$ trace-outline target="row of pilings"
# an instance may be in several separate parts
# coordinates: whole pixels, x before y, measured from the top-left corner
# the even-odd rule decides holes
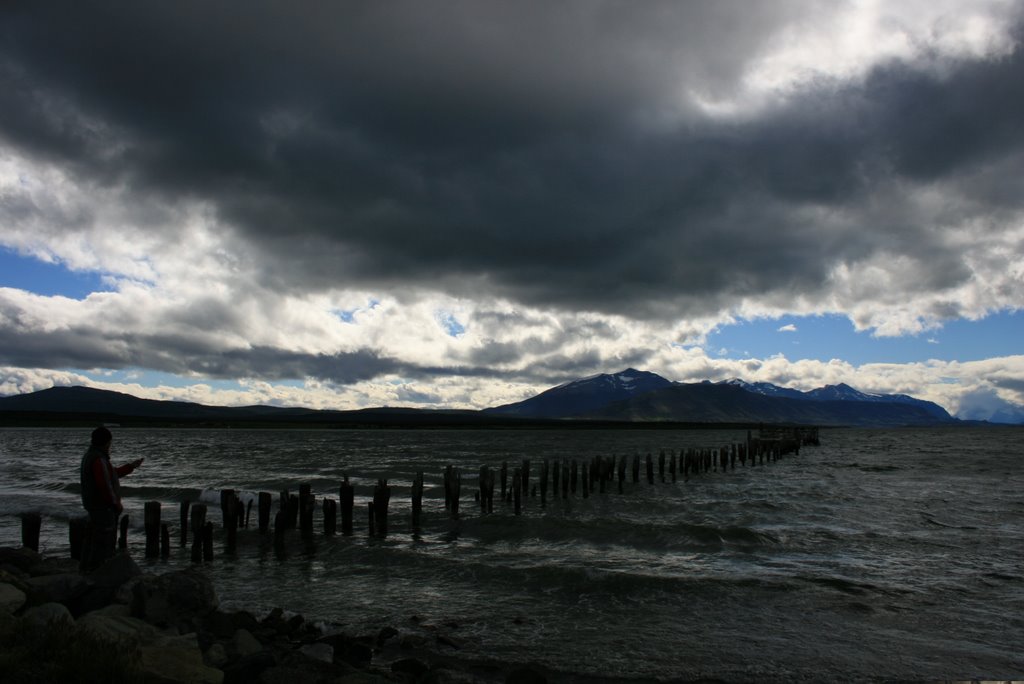
[[[539,499],[542,508],[549,502],[616,491],[624,495],[626,482],[641,483],[641,471],[648,485],[688,480],[701,475],[769,464],[792,452],[798,455],[801,445],[819,445],[817,428],[775,429],[755,438],[748,432],[746,441],[716,448],[661,450],[655,460],[649,451],[642,462],[639,454],[578,459],[543,460],[536,464],[526,458],[511,467],[506,460],[498,469],[482,464],[473,498],[482,515],[493,514],[495,495],[518,516],[529,499]],[[273,534],[275,552],[284,558],[286,533],[297,528],[304,537],[313,536],[317,499],[308,484],[301,484],[297,493],[281,490],[275,503],[273,493],[261,491],[244,505],[234,488],[219,491],[224,552],[231,556],[237,551],[237,530],[250,527],[254,501],[257,514],[255,526],[261,534]],[[179,545],[189,546],[193,563],[214,560],[214,523],[209,519],[206,503],[180,502]],[[321,497],[323,535],[332,536],[337,533],[339,513],[343,536],[354,535],[356,510],[354,488],[346,475],[338,488],[338,499]],[[144,504],[145,554],[147,558],[169,557],[171,545],[170,526],[162,520],[162,504],[156,500]],[[387,479],[378,479],[366,508],[367,534],[372,538],[385,538],[389,531],[389,505],[393,491]],[[443,474],[444,508],[452,518],[458,518],[463,500],[461,469],[449,464]],[[417,533],[421,530],[424,474],[418,471],[410,489],[412,530]],[[22,514],[22,544],[38,552],[41,517],[37,512]],[[77,560],[88,532],[88,517],[79,517],[69,520],[70,555]],[[127,549],[128,514],[119,520],[118,549]]]

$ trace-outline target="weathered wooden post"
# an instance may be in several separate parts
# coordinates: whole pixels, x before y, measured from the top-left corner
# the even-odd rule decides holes
[[[205,520],[207,509],[206,504],[196,504],[191,507],[191,526],[192,538],[191,559],[194,564],[202,561],[203,538],[203,530],[205,526]]]
[[[627,459],[625,455],[619,456],[618,465],[618,494],[624,494],[624,484],[626,471]]]
[[[562,470],[561,459],[554,461],[552,473],[552,498],[557,499],[559,495],[561,474]]]
[[[185,547],[188,541],[190,502],[186,500],[180,503],[180,546]]]
[[[160,554],[161,558],[165,559],[169,558],[170,552],[170,533],[168,523],[162,523],[160,533]]]
[[[324,530],[325,536],[332,536],[336,533],[337,525],[337,502],[329,497],[324,497],[323,502]]]
[[[677,478],[677,463],[676,456],[674,451],[670,450],[669,455],[669,467],[671,482],[676,484]]]
[[[424,482],[424,476],[422,471],[418,471],[413,481],[411,490],[412,508],[412,526],[414,530],[419,530],[421,521],[422,501]]]
[[[549,478],[550,464],[549,459],[545,458],[542,462],[540,474],[540,489],[541,503],[542,507],[546,506],[546,498],[548,479]]]
[[[315,508],[315,499],[311,492],[311,486],[307,483],[299,485],[299,527],[304,536],[308,536],[312,534],[313,530],[313,515]]]
[[[273,528],[275,555],[279,559],[283,559],[286,555],[285,545],[284,541],[285,531],[287,527],[287,516],[285,511],[279,509],[275,515],[274,520],[274,530]]]
[[[585,499],[589,497],[590,480],[587,462],[583,462],[582,467],[581,479],[582,481],[582,495]]]
[[[519,516],[521,513],[521,496],[522,492],[521,481],[522,476],[520,468],[515,468],[514,470],[512,486],[512,492],[514,503],[514,515]]]
[[[159,555],[160,545],[161,505],[159,501],[150,501],[145,503],[144,508],[144,525],[146,538],[145,553],[145,558],[154,558]]]
[[[342,522],[342,534],[350,537],[353,533],[354,497],[354,489],[350,482],[346,473],[340,487],[340,502]]]
[[[238,519],[239,510],[238,509],[239,501],[233,490],[228,490],[230,492],[222,502],[223,515],[225,535],[225,546],[224,553],[231,555],[235,554],[236,550]]]
[[[213,522],[207,521],[203,530],[203,558],[204,562],[211,562],[214,556],[213,547],[214,529]]]
[[[445,483],[446,501],[452,517],[457,519],[459,512],[459,507],[461,495],[461,471],[450,464],[446,469],[445,478]]]
[[[522,493],[524,499],[529,496],[529,484],[531,461],[529,458],[523,458],[521,466],[521,480],[520,484]]]
[[[233,500],[235,496],[235,489],[220,489],[220,505],[222,513],[222,525],[225,529],[228,527],[229,509],[228,511],[229,501]]]
[[[373,493],[374,517],[376,524],[376,535],[382,538],[386,537],[388,533],[388,510],[391,493],[391,488],[388,484],[386,479],[379,479]]]
[[[21,523],[22,545],[34,551],[38,552],[39,548],[39,539],[41,527],[41,514],[33,512],[21,513]]]
[[[488,479],[490,475],[490,468],[486,465],[482,465],[479,472],[478,485],[479,490],[478,497],[482,514],[488,514]]]
[[[297,529],[299,521],[300,503],[298,495],[294,494],[290,494],[287,503],[288,525],[290,529]]]
[[[69,539],[70,555],[72,559],[81,561],[82,549],[85,542],[88,523],[88,516],[77,516],[69,519]]]
[[[272,504],[272,495],[268,492],[262,491],[258,493],[258,524],[260,533],[265,534],[269,531],[270,515]]]
[[[645,464],[646,468],[646,475],[648,484],[654,485],[654,475],[652,455],[649,451],[646,456]]]
[[[509,461],[502,461],[502,503],[504,504],[508,495],[509,465]]]
[[[127,537],[129,522],[129,516],[125,513],[120,520],[120,533],[118,541],[118,549],[123,552],[127,551]]]
[[[666,478],[665,474],[666,472],[666,457],[664,449],[661,449],[659,455],[659,478],[661,483],[666,483]]]
[[[563,460],[562,463],[562,498],[564,499],[568,498],[570,481],[569,472],[569,464]]]

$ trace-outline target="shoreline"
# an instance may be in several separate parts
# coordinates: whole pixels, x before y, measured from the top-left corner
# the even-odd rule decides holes
[[[557,672],[539,665],[459,657],[460,640],[438,628],[433,643],[420,632],[384,624],[376,634],[352,635],[278,606],[261,618],[245,610],[223,611],[209,576],[198,567],[147,574],[126,553],[117,554],[88,576],[79,573],[76,560],[43,556],[26,547],[0,547],[0,644],[9,655],[0,660],[0,679],[6,682],[34,682],[70,676],[59,669],[83,658],[95,660],[95,678],[109,681],[220,684],[297,681],[355,684],[394,682],[540,684],[546,682],[568,682],[572,684],[611,684],[638,680]],[[65,653],[34,653],[32,644],[47,643]],[[70,674],[80,681],[93,680],[80,666]],[[102,658],[95,658],[97,648],[105,653]]]

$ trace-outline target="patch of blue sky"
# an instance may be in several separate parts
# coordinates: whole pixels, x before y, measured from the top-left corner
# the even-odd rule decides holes
[[[203,384],[217,390],[231,390],[240,391],[245,389],[238,380],[230,379],[199,378],[158,371],[135,368],[104,371],[78,371],[83,375],[99,382],[113,383],[136,384],[146,387],[160,387],[184,388],[199,384]],[[275,386],[288,384],[283,382],[274,382]],[[297,382],[300,387],[302,382]]]
[[[439,311],[437,315],[438,320],[449,336],[454,337],[458,337],[465,333],[466,327],[459,321],[455,317],[451,312]]]
[[[356,308],[343,310],[339,309],[334,310],[334,314],[342,321],[348,323],[354,323],[356,314],[363,311],[373,310],[379,306],[380,302],[379,300],[371,298],[365,307],[358,307]]]
[[[59,295],[75,299],[83,299],[93,292],[110,291],[110,287],[103,283],[103,273],[70,270],[61,262],[49,263],[31,256],[25,256],[9,248],[0,247],[0,286],[10,287],[45,296],[54,296]]]
[[[709,335],[705,347],[710,354],[724,358],[766,358],[780,354],[791,360],[810,359],[825,361],[840,359],[855,365],[871,363],[905,363],[922,362],[932,359],[963,362],[1020,353],[1020,340],[1024,331],[1024,314],[1020,311],[1000,311],[978,321],[959,319],[947,322],[940,328],[913,335],[894,337],[876,337],[868,331],[857,332],[848,318],[841,315],[809,316],[802,317],[788,316],[777,319],[757,319],[723,327]]]

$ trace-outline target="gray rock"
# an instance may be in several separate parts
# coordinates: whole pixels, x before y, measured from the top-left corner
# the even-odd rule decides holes
[[[159,632],[155,627],[142,620],[128,616],[105,614],[100,611],[94,611],[78,619],[77,624],[78,629],[88,631],[98,638],[135,647],[143,643],[151,643],[158,638]]]
[[[425,663],[417,659],[411,658],[405,658],[391,663],[391,671],[396,673],[408,675],[412,680],[416,681],[425,676],[429,671],[429,666]]]
[[[232,649],[238,658],[242,658],[259,652],[265,649],[262,644],[246,629],[239,629],[234,634],[231,641]]]
[[[66,622],[73,625],[75,621],[67,607],[59,603],[46,603],[27,609],[22,615],[22,619],[31,624],[40,626],[44,626],[52,622]]]
[[[205,616],[217,607],[218,601],[212,584],[208,577],[200,571],[190,568],[185,570],[172,572],[157,576],[144,576],[133,586],[132,615],[159,626],[176,626],[184,622],[190,624],[193,618]]]
[[[36,605],[53,602],[70,605],[89,591],[90,585],[84,578],[76,573],[64,573],[53,575],[33,577],[25,581],[29,591],[29,603]]]
[[[205,663],[194,634],[178,636],[157,638],[153,643],[143,645],[139,650],[141,672],[145,681],[149,684],[222,684],[225,674],[219,669],[210,666]]]
[[[223,644],[217,642],[210,646],[204,653],[204,661],[209,666],[221,669],[229,662],[227,651]]]
[[[12,614],[21,608],[25,603],[27,598],[25,593],[13,585],[8,583],[0,583],[0,612],[8,614]]]
[[[302,654],[311,659],[331,664],[334,659],[334,648],[328,644],[322,643],[305,644],[299,649]]]
[[[2,547],[0,550],[0,565],[10,565],[15,567],[24,573],[28,573],[30,569],[41,561],[41,556],[36,552],[26,547],[15,548],[11,547]]]

